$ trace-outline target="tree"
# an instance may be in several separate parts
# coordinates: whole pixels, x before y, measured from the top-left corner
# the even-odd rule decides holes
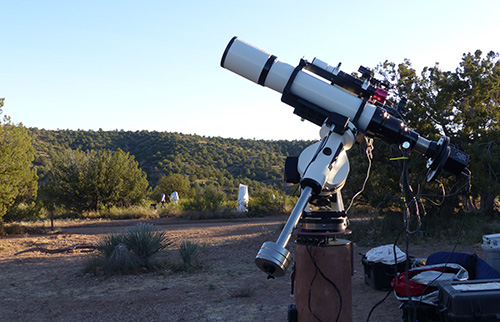
[[[464,54],[460,67],[450,77],[445,90],[455,89],[455,94],[450,100],[450,106],[453,112],[453,121],[450,125],[450,132],[454,131],[457,139],[471,156],[471,167],[473,178],[472,193],[480,198],[480,210],[491,215],[494,211],[494,199],[500,195],[500,75],[500,62],[496,53],[490,52],[483,59],[482,52],[478,50],[473,54]]]
[[[195,196],[183,204],[184,209],[190,211],[194,210],[197,211],[206,211],[213,212],[220,211],[223,207],[224,202],[226,198],[225,193],[218,186],[214,185],[210,185],[203,188],[197,189]]]
[[[405,113],[407,123],[425,137],[436,140],[438,133],[450,137],[452,144],[457,148],[466,152],[471,156],[470,165],[472,172],[472,192],[474,196],[479,197],[481,212],[493,214],[495,198],[500,195],[500,149],[498,144],[500,137],[500,64],[497,53],[489,52],[484,58],[480,50],[473,53],[464,54],[459,67],[453,72],[440,70],[438,63],[432,68],[425,67],[419,78],[408,60],[398,66],[387,62],[379,67],[379,71],[392,81],[397,82],[398,95],[406,97],[410,100]]]
[[[70,149],[52,153],[52,164],[48,173],[47,184],[43,187],[48,199],[65,206],[69,209],[78,211],[87,210],[98,210],[115,206],[127,206],[138,204],[145,198],[148,191],[148,184],[145,173],[138,166],[138,162],[129,154],[119,149],[115,151],[103,150],[82,152],[84,151]]]
[[[188,193],[190,186],[190,182],[182,175],[177,173],[173,173],[168,175],[163,175],[159,180],[157,185],[153,191],[152,198],[155,200],[160,200],[162,194],[165,194],[167,198],[175,191],[177,191],[180,197],[184,197],[188,195]]]
[[[0,221],[11,206],[15,204],[30,198],[35,200],[37,192],[37,179],[36,170],[32,165],[34,158],[34,150],[31,144],[31,140],[26,130],[21,124],[17,125],[12,124],[9,118],[6,115],[0,123]],[[0,115],[2,112],[1,108],[3,107],[4,99],[0,99]]]

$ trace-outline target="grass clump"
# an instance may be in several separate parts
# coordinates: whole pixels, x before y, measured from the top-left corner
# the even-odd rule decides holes
[[[229,294],[232,298],[248,298],[252,297],[255,293],[255,289],[252,287],[248,285],[244,286],[238,287],[230,291]]]
[[[130,251],[137,255],[140,261],[141,265],[147,268],[152,268],[152,259],[158,252],[171,246],[172,242],[168,237],[164,231],[158,231],[154,225],[142,223],[129,228],[124,235],[124,239],[123,243],[127,246]]]
[[[137,272],[141,266],[138,258],[135,254],[131,252],[125,244],[121,243],[116,245],[108,258],[106,262],[106,271],[111,272],[125,274]]]
[[[137,273],[141,271],[154,271],[156,268],[155,261],[155,257],[159,252],[168,248],[172,245],[172,241],[168,237],[164,231],[158,231],[154,225],[146,223],[140,223],[135,226],[130,227],[124,232],[120,234],[113,234],[103,237],[98,243],[96,248],[98,255],[87,262],[85,266],[84,271],[88,273],[93,273],[97,275],[100,273],[111,274],[124,274]]]
[[[24,234],[25,232],[25,230],[23,226],[15,223],[7,224],[1,223],[0,221],[0,236],[13,235],[17,235]]]
[[[80,217],[85,218],[98,218],[121,219],[155,219],[160,218],[158,214],[155,210],[145,206],[132,206],[128,207],[112,207],[108,209],[104,209],[97,211],[88,211],[81,214]]]
[[[200,269],[204,266],[199,258],[200,252],[201,247],[200,247],[199,243],[188,241],[183,241],[179,248],[179,253],[181,257],[182,261],[180,268],[180,270],[190,273],[194,272],[199,269]]]

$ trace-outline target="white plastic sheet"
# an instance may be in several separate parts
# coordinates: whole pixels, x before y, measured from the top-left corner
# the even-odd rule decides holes
[[[499,290],[500,288],[500,282],[485,282],[487,283],[471,284],[461,284],[451,285],[451,287],[457,290],[462,291],[474,291],[495,290]]]
[[[175,191],[171,194],[170,199],[170,201],[174,203],[174,204],[178,202],[179,200],[179,196],[177,191]]]
[[[381,263],[391,265],[395,264],[394,248],[394,244],[385,245],[373,248],[365,254],[367,261],[377,263]],[[398,263],[404,262],[406,259],[406,254],[403,252],[396,246],[396,258]]]
[[[249,200],[248,187],[247,185],[240,184],[239,187],[238,202],[238,206],[237,211],[240,212],[246,212]]]
[[[414,276],[411,280],[417,283],[425,285],[430,285],[432,286],[444,281],[454,281],[455,279],[455,274],[451,273],[445,273],[438,271],[424,271]]]
[[[438,267],[447,267],[457,269],[457,273],[453,274],[452,280],[457,281],[463,281],[468,280],[469,276],[467,270],[458,264],[452,263],[442,264],[428,265],[412,269],[412,271],[426,270],[426,269]],[[423,295],[411,296],[413,301],[417,301],[428,304],[433,306],[437,306],[438,300],[439,291],[437,290]],[[431,285],[436,286],[437,282],[433,281],[441,273],[437,272],[438,274],[434,276],[434,279],[429,279],[430,275],[423,279],[424,283],[420,284],[427,285]],[[395,291],[394,293],[396,298],[401,301],[407,301],[410,299],[407,297],[399,296]],[[411,278],[412,281],[415,281],[416,277],[424,273],[424,271],[416,275]],[[443,274],[449,274],[445,273]]]

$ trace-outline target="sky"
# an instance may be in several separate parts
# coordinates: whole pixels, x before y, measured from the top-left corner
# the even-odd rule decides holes
[[[251,82],[221,67],[221,57],[230,39],[236,36],[276,56],[281,60],[294,66],[304,57],[310,62],[315,56],[333,66],[342,61],[342,71],[352,73],[361,65],[373,68],[385,59],[399,64],[407,57],[417,71],[438,61],[442,70],[456,70],[463,54],[478,50],[500,52],[500,0],[349,1],[329,0],[322,1],[220,0],[207,1],[53,0],[24,1],[0,0],[0,97],[5,97],[4,115],[8,115],[14,123],[42,129],[161,131],[215,137],[278,140],[313,140],[319,138],[319,128],[293,114],[293,108],[280,101],[281,94]]]

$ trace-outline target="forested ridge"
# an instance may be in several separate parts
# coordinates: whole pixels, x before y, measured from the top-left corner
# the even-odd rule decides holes
[[[38,168],[39,175],[43,178],[44,170],[48,163],[51,150],[71,149],[76,150],[115,150],[120,149],[133,155],[141,168],[146,173],[149,184],[154,187],[161,176],[176,173],[188,176],[191,183],[199,183],[214,182],[227,190],[238,187],[239,183],[254,184],[258,183],[276,187],[282,187],[283,169],[286,156],[299,154],[312,141],[274,141],[212,137],[165,132],[151,131],[131,131],[117,130],[111,131],[55,130],[47,130],[29,127],[28,132],[32,139],[32,143],[35,149],[35,164]]]
[[[122,150],[130,154],[138,163],[139,169],[145,172],[152,191],[148,194],[153,201],[159,201],[159,196],[154,190],[160,178],[178,174],[186,180],[192,191],[212,186],[224,192],[229,199],[236,200],[239,184],[248,184],[251,198],[266,192],[292,194],[294,187],[284,183],[284,164],[287,156],[297,156],[308,146],[315,142],[303,140],[285,141],[223,138],[157,131],[132,131],[116,130],[112,131],[52,130],[27,128],[35,153],[34,165],[37,169],[39,186],[48,187],[53,184],[45,180],[60,166],[54,166],[53,157],[58,150],[63,159],[63,163],[71,159],[70,151],[111,151]],[[397,155],[397,151],[381,141],[377,141],[371,177],[365,189],[366,193],[357,199],[363,203],[375,206],[388,197],[393,199],[397,192],[397,182],[399,178],[400,164],[386,162],[391,155]],[[342,192],[346,202],[362,187],[368,165],[365,153],[365,143],[361,142],[348,151],[350,172]],[[415,156],[419,161],[423,157]]]

